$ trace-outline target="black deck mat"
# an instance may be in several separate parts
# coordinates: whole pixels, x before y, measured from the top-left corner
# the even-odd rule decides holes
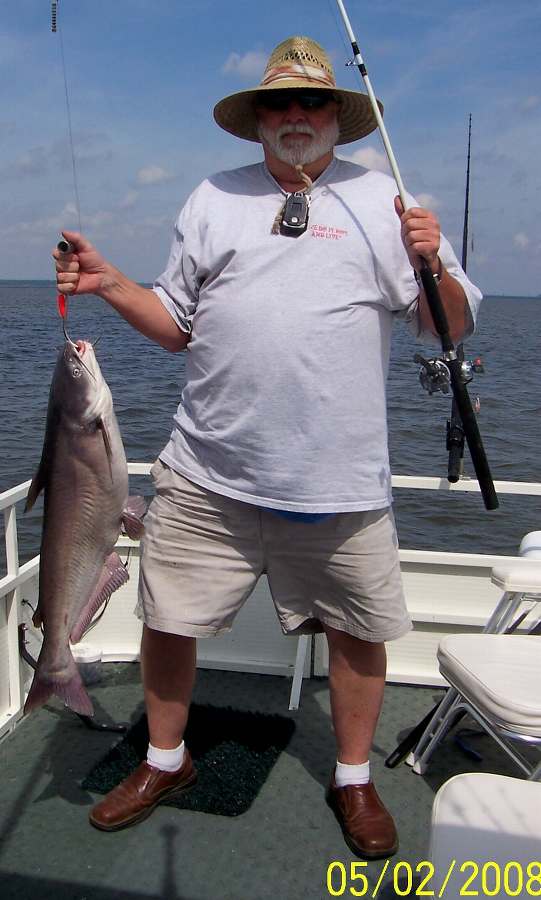
[[[295,729],[293,719],[278,715],[270,715],[192,703],[185,738],[198,773],[198,780],[195,786],[184,794],[164,800],[163,804],[191,810],[226,816],[237,816],[245,812],[254,801],[282,750],[287,746]],[[108,792],[130,773],[146,756],[148,741],[147,717],[143,715],[118,744],[91,770],[82,783],[82,789],[103,794]]]

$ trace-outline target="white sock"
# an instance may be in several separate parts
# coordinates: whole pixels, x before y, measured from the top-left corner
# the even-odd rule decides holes
[[[337,787],[343,787],[347,785],[367,784],[370,780],[370,761],[357,765],[343,764],[337,760],[335,772],[335,780]]]
[[[178,747],[173,749],[162,749],[154,747],[150,742],[148,746],[147,757],[147,763],[153,767],[168,772],[176,772],[182,765],[184,758],[184,740]]]

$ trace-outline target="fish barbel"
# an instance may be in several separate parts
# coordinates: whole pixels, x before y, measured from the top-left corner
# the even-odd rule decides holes
[[[142,498],[128,498],[128,474],[126,458],[109,388],[101,372],[91,343],[84,341],[72,342],[68,339],[59,354],[51,383],[44,442],[40,464],[30,486],[26,509],[31,508],[40,492],[44,490],[44,507],[39,576],[39,603],[33,619],[35,625],[42,628],[44,636],[35,674],[24,708],[25,714],[41,706],[54,694],[73,710],[84,715],[93,715],[93,708],[70,650],[70,644],[79,640],[98,609],[116,589],[128,580],[128,573],[114,549],[122,527],[132,537],[140,537],[145,504]]]

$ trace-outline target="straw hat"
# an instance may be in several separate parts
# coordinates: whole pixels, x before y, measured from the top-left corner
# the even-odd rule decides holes
[[[372,132],[378,126],[367,94],[336,87],[334,72],[328,56],[319,44],[307,37],[293,36],[280,43],[271,54],[261,82],[257,87],[230,95],[218,102],[214,109],[214,117],[218,125],[235,136],[259,143],[255,107],[255,98],[258,93],[264,91],[307,88],[332,91],[340,102],[338,117],[340,131],[337,144],[345,144],[356,140]],[[378,101],[379,108],[383,113],[383,105]]]

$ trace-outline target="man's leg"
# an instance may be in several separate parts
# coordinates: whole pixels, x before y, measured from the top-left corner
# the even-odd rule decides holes
[[[382,704],[386,670],[385,644],[363,641],[343,632],[324,625],[329,647],[329,678],[332,719],[337,743],[338,759],[345,764],[360,765],[368,760]]]
[[[146,817],[165,797],[191,786],[197,778],[188,749],[184,747],[183,738],[195,675],[196,637],[209,637],[230,628],[235,616],[253,589],[264,566],[259,510],[255,506],[214,493],[193,483],[158,460],[151,471],[156,493],[145,518],[145,535],[141,545],[139,592],[140,611],[145,622],[141,651],[142,673],[150,740],[147,759],[92,810],[90,820],[95,827],[110,831],[125,827]],[[194,637],[183,636],[186,630]]]
[[[329,647],[329,676],[332,719],[336,738],[339,764],[332,776],[327,798],[336,815],[348,846],[360,857],[370,859],[387,857],[397,851],[398,840],[393,820],[381,801],[369,776],[369,755],[382,704],[386,669],[386,654],[384,644],[364,641],[324,625]]]
[[[172,749],[177,747],[183,739],[195,677],[196,665],[196,639],[150,629],[144,625],[141,652],[142,675],[149,730],[150,743],[161,749]]]
[[[196,775],[189,753],[183,746],[183,735],[187,720],[196,667],[196,639],[154,630],[144,625],[141,652],[142,672],[150,740],[148,759],[140,764],[135,771],[94,807],[90,814],[90,823],[101,830],[114,831],[135,824],[148,816],[164,798],[191,787],[195,783]]]

